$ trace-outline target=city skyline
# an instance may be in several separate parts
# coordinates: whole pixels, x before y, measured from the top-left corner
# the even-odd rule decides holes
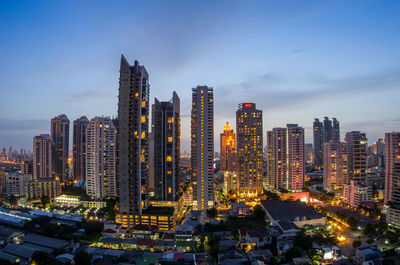
[[[69,4],[60,2],[49,5],[5,2],[1,3],[0,10],[4,22],[1,27],[8,37],[1,45],[4,54],[0,77],[4,103],[0,108],[0,146],[10,146],[32,150],[32,139],[35,135],[50,133],[50,119],[64,112],[72,122],[85,114],[89,119],[98,116],[116,116],[118,63],[121,53],[138,60],[152,73],[150,103],[155,97],[165,98],[175,89],[181,98],[182,134],[182,151],[190,152],[190,120],[191,88],[199,84],[206,84],[214,88],[215,108],[215,130],[214,145],[219,145],[219,136],[227,121],[234,126],[236,105],[242,102],[255,102],[263,114],[263,133],[275,127],[281,127],[290,122],[296,122],[305,129],[306,143],[312,143],[312,120],[317,117],[336,117],[340,122],[342,140],[346,132],[358,130],[366,133],[370,144],[383,137],[385,132],[398,130],[395,99],[400,93],[396,89],[400,82],[398,61],[400,55],[396,48],[400,41],[396,33],[399,23],[395,18],[400,8],[399,4],[391,1],[380,3],[365,1],[346,3],[342,2],[328,3],[310,2],[304,5],[289,6],[279,3],[264,2],[250,7],[236,2],[223,2],[213,5],[196,3],[177,5],[172,3],[168,14],[161,13],[166,4],[143,3],[142,14],[138,14],[133,21],[127,21],[135,10],[126,2],[98,6],[82,3],[79,13]],[[154,31],[149,37],[150,45],[136,40]],[[139,23],[144,27],[134,33],[133,23]],[[147,24],[139,20],[147,15],[153,19]],[[20,66],[24,65],[24,78],[18,78]],[[171,22],[165,32],[159,29],[167,21]],[[128,28],[135,37],[127,37],[124,28]],[[205,22],[199,19],[203,13],[210,16]],[[65,33],[56,37],[52,34],[56,29]],[[86,19],[88,8],[94,13]],[[22,49],[27,42],[31,43],[28,49]],[[80,45],[71,44],[80,39]],[[73,142],[70,134],[70,151]],[[363,107],[365,103],[375,108]]]

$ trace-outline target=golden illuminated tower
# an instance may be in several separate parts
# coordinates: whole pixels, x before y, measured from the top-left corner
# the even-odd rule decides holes
[[[221,171],[224,172],[228,171],[232,172],[237,170],[236,167],[236,147],[235,134],[231,128],[228,121],[224,127],[224,133],[220,134],[220,143],[221,165]]]
[[[237,153],[239,192],[251,196],[261,194],[263,190],[263,146],[262,123],[262,111],[257,109],[255,103],[244,103],[239,104],[239,108],[236,113],[237,145]]]

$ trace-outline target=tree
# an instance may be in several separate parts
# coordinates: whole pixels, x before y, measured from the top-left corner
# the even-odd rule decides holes
[[[296,247],[293,247],[287,251],[285,257],[286,255],[287,260],[292,260],[290,259],[300,257],[302,256],[302,252],[300,248]]]
[[[218,211],[215,207],[211,207],[213,208],[207,209],[206,213],[207,211],[207,215],[209,218],[216,219],[214,218],[218,217]]]
[[[43,195],[41,199],[41,201],[43,208],[47,208],[47,207],[50,203],[50,197],[46,195]]]
[[[346,218],[346,222],[350,227],[351,229],[356,230],[358,225],[358,223],[357,219],[356,219],[353,217],[348,217]]]
[[[32,264],[43,265],[59,264],[59,263],[55,258],[51,256],[47,253],[43,251],[37,251],[31,256]]]
[[[357,240],[355,240],[352,245],[354,247],[352,248],[357,248],[361,246],[361,241]]]
[[[367,235],[371,234],[375,232],[375,229],[374,225],[370,224],[372,223],[368,223],[364,226],[363,231],[363,232],[366,236]]]
[[[272,256],[270,259],[270,264],[272,265],[276,265],[280,263],[280,258],[277,256]]]
[[[263,209],[260,205],[256,205],[253,210],[253,214],[258,217],[260,218],[264,218],[265,214],[264,210]]]
[[[76,253],[74,257],[75,265],[84,265],[91,264],[91,255],[89,255],[86,251],[82,250],[80,250],[80,251]]]

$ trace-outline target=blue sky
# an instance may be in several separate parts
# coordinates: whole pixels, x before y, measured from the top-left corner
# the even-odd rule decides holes
[[[256,102],[258,107],[263,110],[264,131],[290,123],[297,123],[306,129],[306,142],[312,142],[311,126],[314,118],[335,117],[341,122],[342,138],[346,131],[359,130],[366,132],[370,144],[386,132],[400,129],[399,105],[400,93],[400,1],[394,1],[207,1],[14,1],[2,0],[0,4],[0,96],[0,147],[12,145],[16,148],[32,149],[32,138],[39,133],[48,133],[51,118],[65,112],[72,122],[83,114],[90,118],[101,115],[114,116],[117,112],[119,61],[122,52],[131,63],[136,59],[146,67],[150,75],[151,99],[170,100],[174,89],[181,98],[182,122],[182,148],[189,152],[191,87],[205,84],[213,87],[215,92],[215,150],[219,151],[219,136],[225,122],[235,123],[235,112],[239,102]]]

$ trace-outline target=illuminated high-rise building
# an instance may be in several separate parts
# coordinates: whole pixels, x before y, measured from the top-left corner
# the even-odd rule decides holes
[[[346,144],[344,143],[333,141],[324,144],[324,167],[323,184],[325,189],[332,191],[339,190],[343,189],[343,185],[348,183],[347,177],[348,177],[347,167],[348,165],[348,160]]]
[[[237,171],[236,164],[236,143],[235,134],[228,122],[227,122],[225,126],[224,127],[224,133],[220,134],[220,144],[221,166],[221,170],[222,172],[231,171],[229,172]]]
[[[116,221],[124,227],[131,228],[140,221],[137,221],[142,213],[142,209],[148,207],[148,141],[149,119],[149,76],[144,66],[140,65],[137,60],[132,67],[123,55],[121,58],[120,73],[119,92],[118,113],[117,156],[118,161],[117,168],[117,179],[119,186],[119,211],[116,217]]]
[[[213,88],[206,86],[198,86],[192,89],[191,129],[191,162],[193,173],[192,181],[193,193],[193,209],[200,210],[205,210],[213,206],[214,202],[213,185],[213,176],[214,140],[214,115]]]
[[[73,176],[75,180],[84,180],[86,176],[85,157],[86,159],[86,129],[90,121],[85,117],[87,116],[83,116],[73,122]]]
[[[317,166],[322,166],[323,164],[323,145],[324,141],[323,134],[323,124],[322,124],[317,117],[313,123],[313,130],[314,150],[314,164]]]
[[[385,133],[385,149],[386,157],[385,176],[386,174],[385,183],[385,197],[384,195],[385,206],[387,207],[386,216],[386,222],[390,225],[395,227],[400,228],[400,132],[394,132],[390,133]]]
[[[303,187],[304,179],[305,162],[304,155],[304,129],[296,124],[288,124],[286,128],[275,128],[271,131],[267,132],[267,160],[268,170],[270,171],[267,175],[269,178],[270,185],[275,189],[283,189],[291,191],[301,191]]]
[[[69,170],[68,160],[69,152],[69,128],[70,122],[65,114],[62,114],[53,118],[51,121],[51,135],[53,139],[54,143],[54,152],[53,154],[54,158],[54,162],[55,176],[62,182],[68,182]]]
[[[154,179],[155,199],[165,201],[173,201],[177,200],[177,194],[179,190],[180,162],[180,100],[176,92],[173,92],[173,98],[169,101],[161,102],[155,97],[155,102],[152,106],[152,132],[154,140],[154,150],[153,154],[154,172]]]
[[[348,183],[353,180],[358,183],[366,185],[366,179],[367,157],[367,141],[366,134],[358,131],[347,132],[345,138],[345,142],[347,146],[348,164]]]
[[[33,138],[33,179],[44,179],[53,178],[54,174],[54,165],[53,161],[54,143],[52,138],[47,134],[42,134]]]
[[[115,162],[116,144],[115,145],[116,137],[115,128],[111,119],[104,117],[94,117],[87,126],[85,144],[86,142],[86,160],[85,164],[86,168],[86,191],[87,195],[97,198],[113,197],[117,197],[116,182],[116,166]]]
[[[262,111],[257,109],[255,103],[241,103],[236,113],[237,145],[237,170],[239,189],[239,193],[243,193],[252,196],[261,194],[263,190],[263,140]]]

